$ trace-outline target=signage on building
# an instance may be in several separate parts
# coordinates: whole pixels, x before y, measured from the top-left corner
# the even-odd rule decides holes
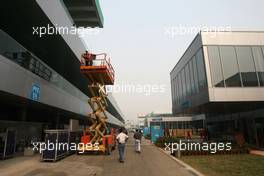
[[[40,97],[40,86],[37,84],[33,84],[31,89],[30,98],[31,100],[38,101]]]
[[[184,109],[191,107],[191,102],[190,101],[186,101],[181,104],[181,108]]]
[[[152,121],[154,122],[156,122],[159,121],[157,122],[162,121],[164,120],[161,118],[153,118]]]

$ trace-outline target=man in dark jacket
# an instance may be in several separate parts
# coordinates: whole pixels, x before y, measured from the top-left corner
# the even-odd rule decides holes
[[[141,152],[141,147],[140,144],[141,146],[141,142],[142,134],[138,131],[140,130],[136,130],[135,135],[134,133],[135,145],[135,151],[139,153]]]
[[[84,65],[87,66],[93,66],[93,62],[96,58],[96,55],[91,53],[87,51],[83,54],[82,55],[82,59],[84,59]]]

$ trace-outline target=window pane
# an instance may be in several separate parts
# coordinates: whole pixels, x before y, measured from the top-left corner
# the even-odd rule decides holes
[[[203,54],[202,49],[201,49],[197,52],[196,56],[197,66],[198,76],[199,84],[199,88],[200,90],[204,88],[205,88],[207,81],[206,82],[205,68]]]
[[[223,67],[223,71],[226,87],[240,87],[241,85],[240,75],[238,71],[238,67],[235,50],[234,47],[228,46],[221,46],[220,49],[220,54],[222,59]]]
[[[198,74],[196,61],[196,57],[195,56],[192,58],[193,70],[194,74],[194,78],[195,92],[198,93],[199,91],[198,78]]]
[[[175,77],[175,82],[176,92],[175,99],[177,105],[178,103],[179,89],[178,88],[178,81],[177,77]]]
[[[181,93],[180,91],[181,91],[180,88],[179,76],[178,75],[176,81],[177,79],[177,86],[178,92],[177,99],[177,103],[178,105],[180,101],[180,97]]]
[[[179,84],[178,83],[179,87],[179,103],[181,103],[183,95],[182,87],[181,74],[178,74],[178,78]]]
[[[239,66],[242,78],[243,84],[243,86],[247,87],[251,87],[258,86],[258,82],[256,73],[253,59],[251,49],[250,47],[246,47],[242,46],[240,47],[236,47],[237,54]]]
[[[252,47],[253,54],[256,67],[256,70],[258,74],[259,80],[261,86],[264,86],[264,60],[263,53],[261,47]]]
[[[171,87],[172,101],[173,105],[174,103],[175,98],[174,91],[174,85],[175,87],[174,83],[174,79],[172,79],[171,82]]]
[[[175,100],[175,94],[176,96],[175,92],[176,88],[175,90],[175,77],[173,80],[173,92],[174,102]]]
[[[220,56],[220,54],[217,46],[208,46],[208,54],[210,65],[211,74],[213,86],[218,87],[224,87],[224,82],[221,63]]]
[[[185,100],[186,94],[186,86],[185,73],[183,68],[181,71],[181,76],[182,84],[183,98],[182,96],[183,100]]]
[[[175,81],[174,85],[175,89],[175,96],[174,94],[175,98],[175,104],[177,104],[178,88],[177,90],[177,77],[175,77],[174,83]]]
[[[191,90],[191,94],[194,94],[195,92],[195,85],[193,71],[192,61],[190,61],[189,64],[190,76]]]
[[[186,83],[186,92],[187,90],[186,95],[189,96],[191,92],[190,77],[189,68],[188,64],[186,64],[185,69]]]

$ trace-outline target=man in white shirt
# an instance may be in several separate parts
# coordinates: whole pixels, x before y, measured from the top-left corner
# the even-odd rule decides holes
[[[118,143],[119,159],[120,162],[123,163],[124,163],[124,159],[125,145],[126,141],[127,143],[128,138],[127,134],[124,132],[127,131],[123,128],[122,128],[118,131],[121,132],[117,135],[116,139]]]
[[[139,153],[141,153],[141,143],[142,135],[138,129],[137,128],[135,134],[134,132],[135,146],[135,151]]]

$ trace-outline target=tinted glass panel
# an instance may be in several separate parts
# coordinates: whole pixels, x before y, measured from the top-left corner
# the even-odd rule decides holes
[[[178,82],[177,77],[175,77],[175,85],[176,89],[175,102],[177,105],[179,93],[178,84],[177,80]]]
[[[226,87],[240,87],[241,85],[240,75],[238,71],[238,67],[235,50],[234,47],[228,46],[221,46],[220,49],[220,53],[222,61],[223,67],[223,71]]]
[[[256,67],[256,70],[259,78],[259,82],[261,86],[264,86],[264,60],[263,53],[261,47],[252,47],[253,54]]]
[[[189,62],[190,76],[191,90],[191,94],[194,94],[195,92],[195,86],[194,77],[193,70],[192,61]]]
[[[175,93],[174,97],[175,96],[174,100],[175,98],[175,103],[177,103],[178,90],[177,87],[177,77],[175,77],[174,81],[175,83],[174,82]]]
[[[183,95],[182,88],[182,83],[181,78],[181,74],[179,74],[178,77],[179,85],[178,83],[179,89],[179,104],[182,100]]]
[[[172,79],[171,82],[171,88],[172,100],[173,104],[175,100],[174,89],[174,85],[175,87],[174,83],[174,79]]]
[[[183,100],[184,100],[186,96],[186,82],[184,69],[182,69],[181,74],[182,85],[183,97],[182,96]]]
[[[212,82],[213,86],[218,87],[224,87],[224,81],[223,76],[221,63],[219,50],[217,46],[208,46],[208,55],[210,64],[210,68],[211,72]]]
[[[194,80],[195,92],[198,93],[199,91],[198,78],[198,74],[196,61],[196,57],[194,56],[192,59],[193,70],[194,74]]]
[[[197,52],[196,57],[197,66],[199,85],[199,90],[204,88],[205,87],[207,82],[206,80],[205,69],[203,55],[202,49],[201,49]]]
[[[258,86],[258,82],[256,73],[255,69],[254,60],[253,62],[252,52],[250,47],[246,47],[242,46],[240,47],[236,47],[238,61],[241,74],[242,78],[243,86],[247,87],[251,87]]]
[[[177,76],[177,83],[178,95],[177,102],[179,105],[181,93],[181,86],[179,81],[179,79],[180,81],[179,76]]]
[[[4,56],[12,61],[16,63],[35,74],[48,81],[50,81],[50,80],[52,76],[52,71],[40,61],[40,59],[34,56],[31,52],[27,50],[15,40],[6,33],[4,31],[0,30],[0,54]]]
[[[188,63],[185,67],[185,71],[186,81],[186,88],[187,92],[186,95],[189,96],[191,92],[190,76],[189,70],[189,66]]]

